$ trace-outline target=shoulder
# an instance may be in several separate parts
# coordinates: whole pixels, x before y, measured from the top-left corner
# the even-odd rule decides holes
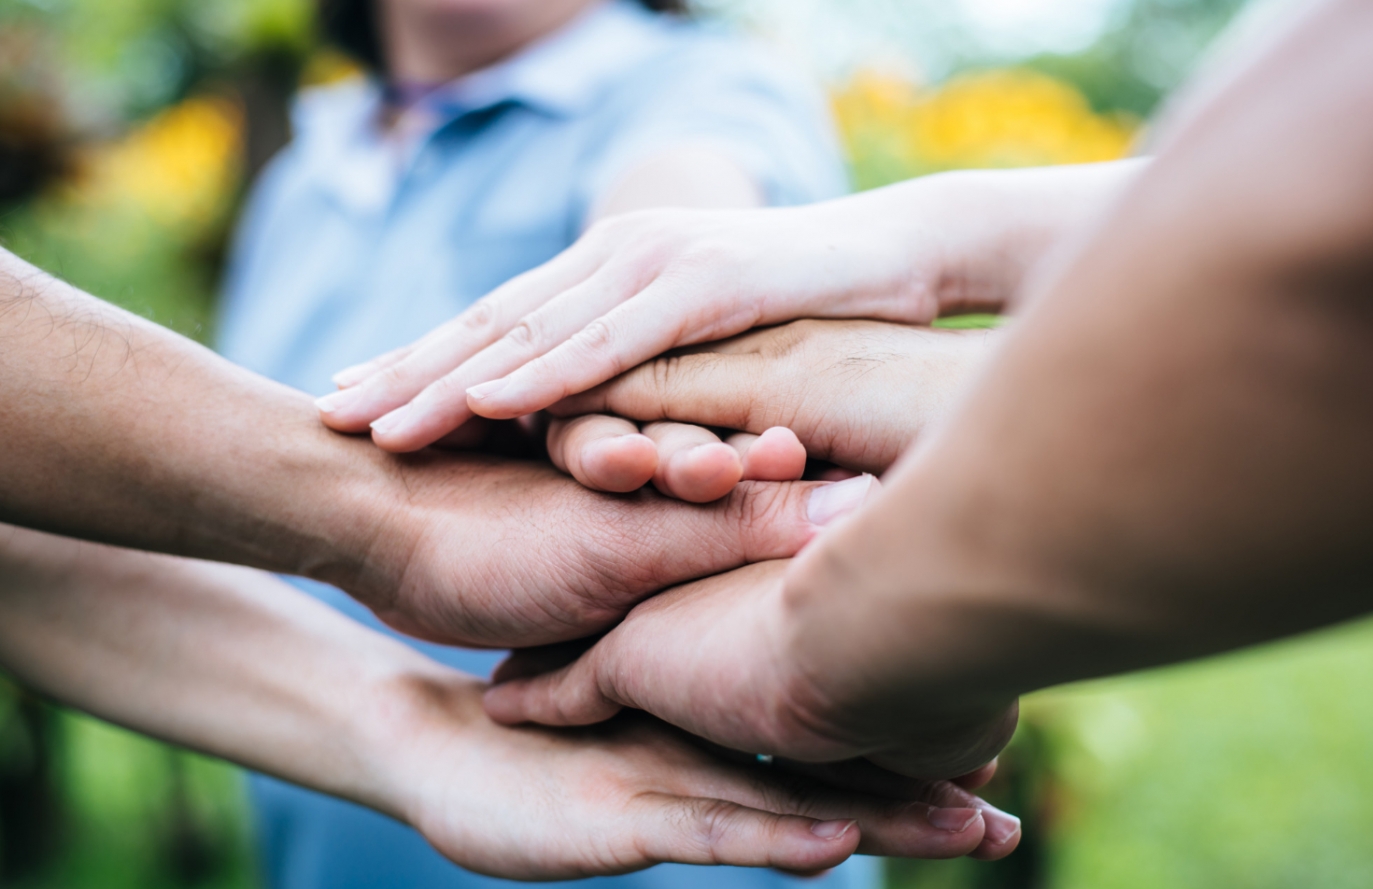
[[[711,23],[660,17],[661,21],[645,23],[644,27],[651,30],[655,51],[646,55],[629,75],[620,80],[612,98],[644,100],[654,95],[707,94],[746,95],[757,100],[816,105],[824,103],[822,93],[813,81],[762,42],[732,33],[723,26]]]
[[[762,44],[707,23],[666,20],[645,24],[656,46],[608,85],[590,115],[598,121],[599,148],[590,189],[594,192],[608,188],[613,180],[652,154],[687,143],[707,143],[736,161],[761,184],[771,204],[802,203],[836,196],[847,191],[847,177],[829,105],[819,85]]]

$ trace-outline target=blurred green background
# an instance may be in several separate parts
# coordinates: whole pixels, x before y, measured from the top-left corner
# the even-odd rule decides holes
[[[1042,693],[1025,701],[1023,722],[988,796],[1026,819],[1026,843],[1006,862],[893,862],[888,868],[893,887],[1054,887],[1064,889],[1202,886],[1246,889],[1373,887],[1373,694],[1373,624],[1355,626],[1203,663]],[[349,76],[348,62],[316,44],[309,0],[0,0],[0,244],[50,271],[191,336],[206,340],[225,242],[244,186],[287,136],[286,107],[299,86]],[[1068,0],[1052,4],[1012,0],[703,0],[701,14],[725,19],[776,44],[828,83],[859,188],[958,167],[1035,165],[1110,159],[1128,153],[1159,101],[1202,61],[1205,48],[1246,5],[1240,0]],[[236,771],[50,705],[0,678],[0,885],[48,889],[256,886],[248,814]]]

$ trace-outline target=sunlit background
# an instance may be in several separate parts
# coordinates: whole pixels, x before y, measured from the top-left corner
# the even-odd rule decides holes
[[[1037,695],[1025,704],[1023,724],[989,795],[1027,820],[1023,849],[1006,862],[893,863],[888,872],[896,887],[1048,887],[1106,889],[1145,887],[1369,887],[1373,877],[1373,630],[1357,626],[1239,656]],[[297,87],[350,75],[346,61],[315,45],[309,0],[0,0],[0,244],[57,274],[191,336],[204,339],[226,237],[246,182],[288,135],[284,110]],[[860,189],[947,169],[1069,163],[1117,158],[1130,152],[1159,101],[1201,62],[1206,48],[1245,4],[1234,0],[705,0],[699,12],[756,34],[820,77],[830,91]],[[257,886],[242,790],[235,771],[45,704],[0,678],[0,885],[22,888]]]

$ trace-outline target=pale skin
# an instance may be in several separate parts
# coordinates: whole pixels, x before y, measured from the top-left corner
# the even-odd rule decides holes
[[[591,492],[546,465],[479,455],[436,453],[399,458],[321,427],[308,397],[236,367],[186,339],[75,290],[0,250],[0,403],[5,403],[6,458],[0,461],[0,520],[74,537],[306,576],[342,587],[400,629],[437,641],[501,648],[578,638],[612,625],[634,603],[664,586],[758,561],[792,555],[830,521],[861,503],[862,490],[811,501],[818,484],[748,482],[717,504],[693,507],[646,492],[619,499]]]
[[[718,340],[761,326],[802,318],[873,318],[920,325],[957,312],[1003,310],[1026,274],[1055,242],[1097,214],[1144,168],[1142,160],[1063,169],[959,173],[932,177],[824,204],[771,210],[655,210],[607,218],[555,260],[513,280],[422,340],[339,374],[344,391],[325,400],[321,417],[334,428],[352,432],[386,414],[373,438],[384,449],[405,453],[440,439],[477,417],[511,418],[541,410],[674,347]],[[620,446],[632,427],[595,423],[602,450]],[[579,474],[577,479],[594,487],[607,487],[604,475]]]
[[[571,430],[556,421],[551,429],[554,464],[592,489],[620,493],[632,492],[650,482],[662,493],[692,502],[711,502],[724,496],[743,480],[777,481],[799,479],[806,463],[804,449],[789,431],[779,428],[766,435],[741,434],[724,441],[704,428],[668,422],[639,427],[620,418],[604,416],[579,420]],[[440,84],[498,62],[559,29],[597,5],[601,0],[388,0],[379,7],[388,75],[402,82]],[[734,160],[707,145],[687,142],[645,157],[598,197],[584,225],[646,208],[752,208],[762,206],[764,197],[756,182]],[[320,400],[321,413],[332,428],[347,432],[370,431],[379,442],[390,441],[388,406],[355,403],[368,392],[356,389]],[[444,442],[465,447],[481,436],[481,430],[468,430]],[[406,129],[403,116],[390,122],[399,131]],[[455,430],[455,426],[424,444],[431,444]]]
[[[642,605],[575,664],[532,678],[528,654],[505,670],[511,681],[487,694],[487,710],[501,720],[582,725],[628,706],[643,709],[728,745],[816,762],[862,756],[889,769],[924,777],[960,773],[995,753],[1010,735],[1018,695],[1045,686],[1229,650],[1365,614],[1373,584],[1373,463],[1373,174],[1366,160],[1373,155],[1373,62],[1366,51],[1373,9],[1353,0],[1333,0],[1309,8],[1282,38],[1193,92],[1163,121],[1157,160],[1108,216],[1061,252],[1027,290],[1027,309],[951,417],[901,460],[873,500],[787,564],[757,565],[668,593]]]
[[[947,858],[978,851],[986,827],[979,798],[947,781],[909,788],[906,802],[838,790],[710,755],[676,730],[638,714],[601,729],[568,732],[501,727],[481,712],[482,682],[445,667],[254,570],[133,552],[0,525],[0,665],[43,693],[121,724],[375,809],[415,827],[444,855],[472,871],[514,879],[564,879],[629,872],[667,861],[814,870],[834,866],[855,852]]]

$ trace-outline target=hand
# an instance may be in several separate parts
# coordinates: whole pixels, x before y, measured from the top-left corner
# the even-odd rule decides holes
[[[761,434],[737,433],[723,440],[712,431],[698,426],[667,422],[639,425],[616,416],[590,415],[567,419],[555,419],[546,424],[546,454],[556,466],[590,489],[613,493],[632,493],[650,482],[662,494],[689,502],[708,503],[726,496],[740,481],[791,481],[801,479],[806,466],[806,450],[792,431],[779,427],[761,430]],[[476,419],[445,439],[444,444],[465,448],[478,448],[504,456],[544,456],[543,414],[503,423]],[[510,426],[518,430],[512,443]]]
[[[584,637],[610,627],[640,599],[670,585],[756,561],[793,555],[827,523],[858,506],[868,494],[870,481],[856,480],[836,485],[744,483],[724,500],[709,506],[684,505],[647,492],[619,498],[590,492],[548,465],[430,451],[400,460],[385,458],[395,474],[386,487],[387,503],[364,506],[360,514],[378,523],[365,534],[354,533],[345,564],[312,575],[347,589],[396,628],[420,637],[453,644],[498,647],[537,645]]]
[[[883,473],[917,436],[948,412],[957,395],[1004,335],[998,332],[937,330],[869,321],[806,321],[748,334],[645,364],[603,385],[552,406],[553,413],[566,416],[605,412],[640,421],[672,420],[757,433],[781,425],[794,432],[811,457],[828,460],[853,471]]]
[[[715,211],[659,210],[617,216],[595,225],[577,244],[548,264],[514,279],[418,342],[338,374],[341,391],[320,400],[323,422],[339,431],[360,432],[370,427],[378,446],[395,452],[410,452],[437,441],[476,415],[500,419],[526,415],[593,386],[672,348],[717,340],[760,326],[801,318],[875,318],[923,324],[944,313],[999,308],[1009,300],[1027,269],[1063,231],[1070,228],[1133,173],[1134,163],[1051,170],[944,174],[824,204],[784,209]]]
[[[627,714],[603,726],[573,731],[501,727],[481,714],[478,690],[452,683],[435,702],[429,725],[404,723],[391,751],[404,775],[397,780],[411,795],[401,811],[440,851],[469,870],[512,879],[567,879],[635,871],[664,861],[778,868],[806,873],[835,866],[854,853],[927,858],[957,857],[982,849],[992,810],[970,792],[950,782],[929,782],[904,801],[848,792],[752,763],[730,763],[712,755],[679,732],[641,714]]]
[[[795,649],[783,585],[788,563],[774,562],[752,566],[664,593],[638,606],[626,619],[568,667],[540,675],[526,675],[545,667],[543,652],[517,653],[497,674],[498,684],[485,695],[487,712],[507,725],[528,721],[552,725],[587,725],[612,717],[624,706],[644,710],[686,730],[732,749],[772,754],[805,763],[844,762],[860,758],[890,772],[922,779],[947,778],[972,773],[991,761],[1009,739],[1016,722],[1014,705],[918,710],[892,694],[903,682],[878,670],[848,669],[831,658],[832,673],[821,678],[807,672],[804,655]],[[1018,824],[998,819],[988,823],[988,837],[999,850],[1008,853],[1018,839]],[[846,638],[835,643],[852,647],[849,664],[871,667],[871,659],[857,655],[873,641]]]
[[[484,683],[442,666],[258,571],[158,556],[0,526],[0,661],[7,673],[45,694],[108,720],[376,809],[413,824],[459,864],[495,875],[531,879],[622,873],[661,861],[766,866],[805,870],[834,866],[856,850],[881,854],[947,857],[977,848],[985,825],[970,784],[932,783],[905,789],[903,801],[838,790],[752,765],[731,764],[663,724],[637,713],[595,730],[568,732],[505,728],[492,723],[480,708]]]

